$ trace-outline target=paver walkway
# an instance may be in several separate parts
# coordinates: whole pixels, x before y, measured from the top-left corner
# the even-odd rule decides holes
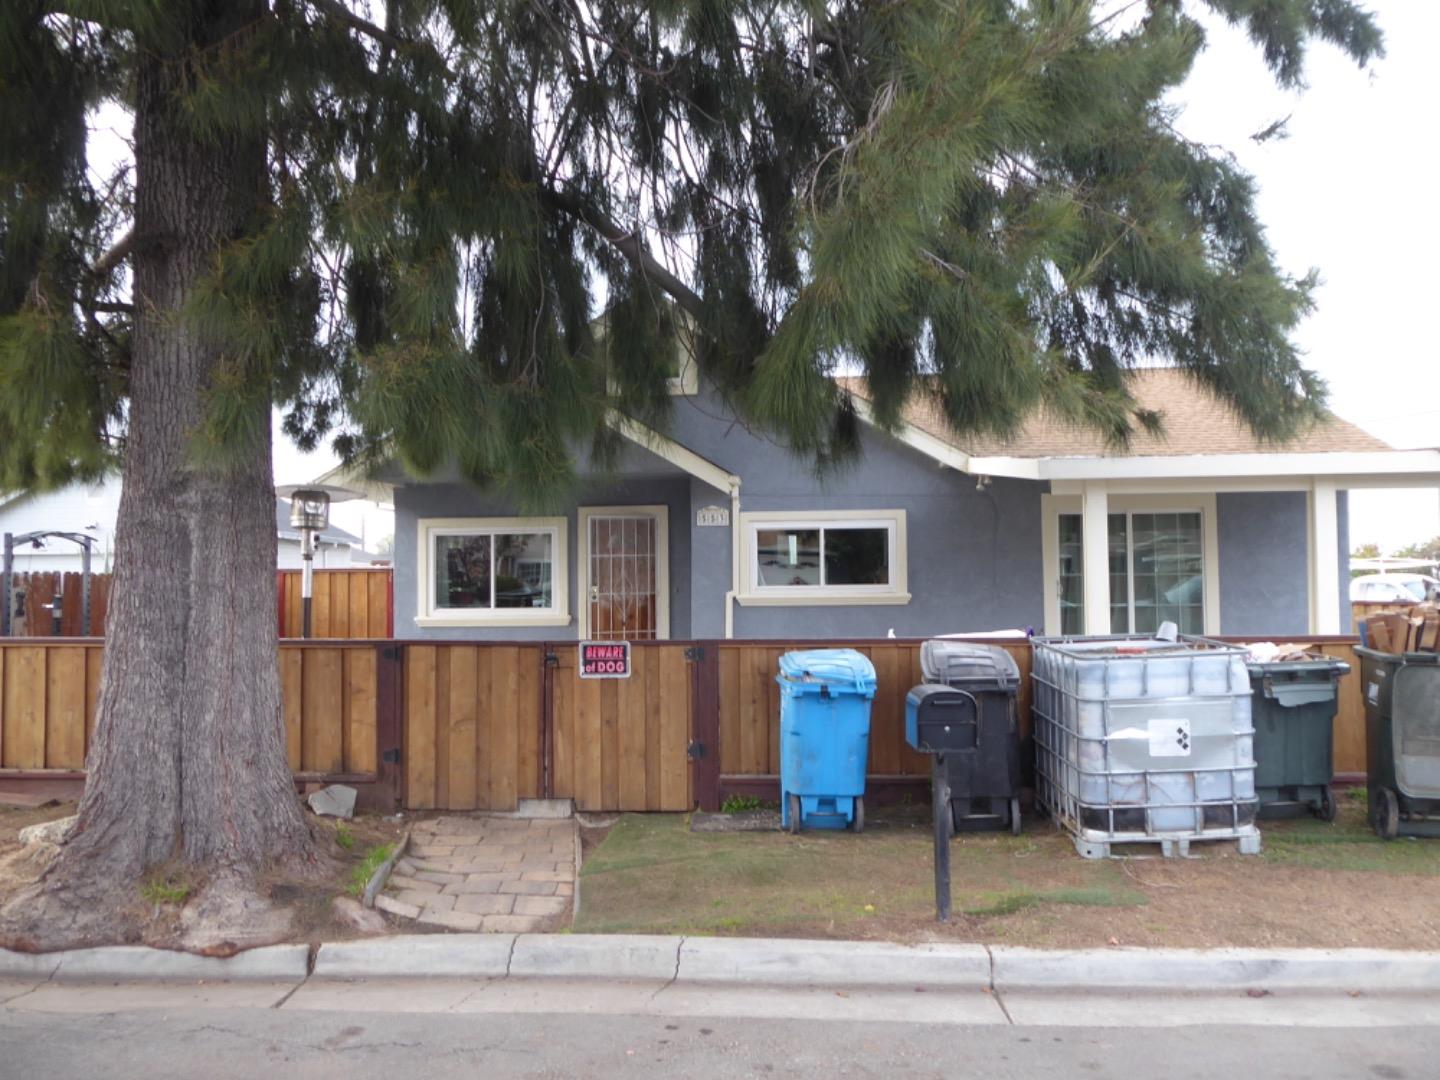
[[[577,837],[574,819],[528,819],[475,815],[442,817],[418,823],[412,831],[410,847],[397,865],[376,905],[393,915],[452,930],[521,933],[556,929],[565,924],[573,898]]]

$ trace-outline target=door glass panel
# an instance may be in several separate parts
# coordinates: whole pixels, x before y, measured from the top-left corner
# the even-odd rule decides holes
[[[826,528],[823,532],[824,580],[825,585],[885,585],[889,583],[889,530],[884,528]]]
[[[1084,634],[1082,519],[1080,514],[1061,514],[1059,518],[1059,579],[1058,588],[1060,611],[1060,632],[1065,635]]]
[[[1108,516],[1107,528],[1108,534],[1108,559],[1110,582],[1111,633],[1129,633],[1129,606],[1127,528],[1127,520],[1125,514],[1113,514]]]
[[[657,549],[658,543],[656,518],[649,516],[590,517],[590,546],[589,565],[590,585],[588,637],[597,640],[652,640],[658,637]]]
[[[1204,620],[1203,544],[1200,513],[1132,514],[1135,535],[1134,570],[1136,597],[1133,628],[1136,633],[1153,634],[1164,621],[1174,621],[1182,633],[1202,633]]]

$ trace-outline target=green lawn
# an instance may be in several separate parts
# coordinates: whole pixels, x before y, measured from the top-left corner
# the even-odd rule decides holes
[[[1440,948],[1440,931],[1417,902],[1440,872],[1440,841],[1380,841],[1367,829],[1362,801],[1350,798],[1335,825],[1308,819],[1262,823],[1264,854],[1240,857],[1228,843],[1192,845],[1192,860],[1163,860],[1142,849],[1147,857],[1091,861],[1078,858],[1068,838],[1043,821],[1027,820],[1024,835],[974,834],[956,838],[951,849],[954,920],[942,928],[934,920],[933,855],[927,812],[919,807],[875,811],[865,833],[691,833],[686,815],[624,815],[588,857],[582,871],[576,932],[828,937],[905,940],[951,938],[1059,946],[1120,944],[1229,945],[1358,945]]]

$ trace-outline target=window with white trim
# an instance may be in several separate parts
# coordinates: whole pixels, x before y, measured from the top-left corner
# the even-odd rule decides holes
[[[1108,557],[1110,576],[1110,630],[1117,634],[1153,634],[1162,622],[1175,621],[1181,633],[1205,633],[1205,555],[1201,512],[1195,511],[1111,513],[1108,517]],[[1061,634],[1084,633],[1084,587],[1081,515],[1065,513],[1059,516],[1059,566]]]
[[[868,512],[819,512],[803,513],[755,512],[742,514],[746,572],[741,603],[903,603],[908,601],[905,558],[905,511]]]
[[[564,625],[569,621],[566,591],[566,520],[562,518],[504,518],[500,519],[421,519],[418,549],[420,597],[416,623],[432,625]]]

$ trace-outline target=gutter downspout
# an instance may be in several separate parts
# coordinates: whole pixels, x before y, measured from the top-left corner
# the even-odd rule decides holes
[[[730,515],[731,527],[732,567],[731,588],[725,593],[724,634],[726,640],[734,638],[734,607],[740,588],[740,560],[741,542],[740,519],[740,482],[737,478],[732,481],[730,489],[731,511]]]

